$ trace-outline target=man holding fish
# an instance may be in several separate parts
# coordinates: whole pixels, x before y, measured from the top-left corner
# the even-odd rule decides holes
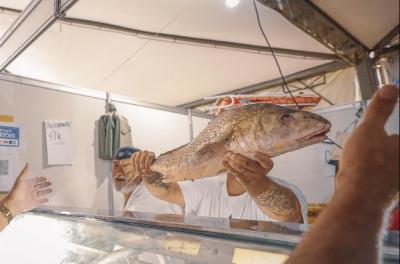
[[[300,191],[295,187],[279,179],[266,176],[273,166],[272,157],[323,141],[327,137],[323,135],[331,129],[329,121],[313,113],[267,104],[254,104],[232,109],[224,112],[210,122],[208,126],[190,143],[156,157],[153,153],[145,151],[135,153],[127,163],[136,172],[136,176],[143,179],[148,190],[155,196],[162,200],[181,206],[187,214],[216,217],[230,217],[244,219],[285,221],[292,222],[306,222],[306,202]],[[193,182],[187,180],[200,179]]]
[[[295,222],[306,222],[307,210],[307,204],[304,197],[296,187],[278,179],[265,176],[273,168],[273,162],[266,154],[256,153],[254,161],[239,154],[228,152],[224,160],[225,171],[213,177],[209,177],[192,181],[162,183],[162,175],[149,169],[155,158],[154,152],[141,151],[134,154],[131,159],[140,173],[146,187],[153,195],[162,200],[180,206],[187,215],[255,220]]]

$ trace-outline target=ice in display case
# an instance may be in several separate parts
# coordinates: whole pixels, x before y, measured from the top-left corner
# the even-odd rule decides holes
[[[296,245],[301,239],[303,233],[308,230],[308,225],[200,217],[171,215],[162,215],[134,212],[115,213],[109,212],[96,212],[73,208],[59,208],[45,207],[21,214],[8,226],[0,234],[1,263],[38,263],[43,264],[68,263],[72,264],[103,263],[155,263],[160,264],[179,263],[235,263],[239,264],[264,263],[274,264],[283,263]],[[384,263],[399,263],[399,255],[398,242],[392,237],[397,234],[386,234],[387,239],[382,249]]]

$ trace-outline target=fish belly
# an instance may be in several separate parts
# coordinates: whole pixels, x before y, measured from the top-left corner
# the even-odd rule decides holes
[[[151,168],[154,171],[156,171],[162,174],[165,182],[171,182],[191,180],[207,177],[215,176],[221,172],[224,168],[222,162],[227,150],[224,150],[211,156],[203,155],[191,157],[182,157],[179,159],[175,159],[171,158],[169,161],[156,159]]]

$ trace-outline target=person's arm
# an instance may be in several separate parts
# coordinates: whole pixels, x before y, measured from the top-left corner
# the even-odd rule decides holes
[[[181,189],[177,183],[164,183],[162,175],[149,169],[151,165],[155,159],[155,154],[151,152],[145,151],[141,151],[133,154],[131,158],[135,165],[136,170],[139,171],[147,189],[148,189],[150,193],[159,199],[181,206],[183,209],[185,205],[184,198]]]
[[[327,264],[346,263],[360,264],[369,263],[378,263],[378,249],[380,234],[382,228],[384,212],[398,195],[399,191],[399,135],[388,136],[384,130],[384,126],[398,99],[398,88],[391,86],[387,86],[382,88],[375,94],[366,111],[362,124],[356,128],[344,147],[340,163],[341,165],[337,177],[336,191],[331,201],[318,218],[304,238],[291,255],[287,264],[310,264],[323,263]]]
[[[294,222],[298,223],[303,221],[300,204],[295,194],[290,189],[275,182],[266,176],[273,166],[273,162],[267,155],[260,153],[256,153],[256,160],[252,160],[239,154],[229,153],[225,156],[224,165],[230,175],[234,176],[246,191],[253,199],[264,214],[277,221]]]
[[[48,200],[42,197],[52,192],[53,191],[49,188],[51,184],[45,177],[40,177],[29,179],[27,179],[28,172],[28,168],[27,164],[23,170],[17,178],[15,183],[10,192],[0,203],[6,207],[10,212],[13,218],[14,217],[23,211],[30,210],[38,206],[43,204],[48,203]],[[3,213],[0,213],[0,231],[4,229],[8,224],[8,220]]]

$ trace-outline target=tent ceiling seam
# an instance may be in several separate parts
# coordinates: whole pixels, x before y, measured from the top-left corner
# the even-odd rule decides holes
[[[227,41],[211,39],[191,37],[187,36],[161,33],[158,34],[154,32],[120,26],[113,24],[77,18],[71,18],[66,17],[58,19],[58,22],[75,26],[79,26],[101,30],[131,35],[141,38],[151,39],[157,41],[162,41],[187,45],[194,45],[202,47],[224,49],[263,55],[270,55],[271,49],[264,46]],[[343,60],[335,54],[317,52],[291,49],[272,47],[275,53],[281,57],[293,57],[299,59],[305,59],[309,60],[313,59],[320,60]],[[21,10],[0,7],[0,11],[16,14],[20,14]]]

